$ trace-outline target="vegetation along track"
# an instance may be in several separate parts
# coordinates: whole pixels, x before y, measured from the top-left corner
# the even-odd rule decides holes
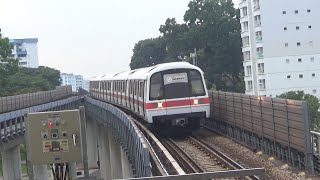
[[[231,170],[236,169],[245,169],[241,165],[236,162],[214,147],[210,145],[196,136],[187,136],[189,137],[171,138],[159,138],[160,140],[168,150],[176,159],[177,161],[186,173],[191,173],[210,172]],[[246,179],[258,179],[255,175],[250,177],[246,177]]]

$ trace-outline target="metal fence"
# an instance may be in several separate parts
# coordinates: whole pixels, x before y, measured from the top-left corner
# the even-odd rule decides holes
[[[142,134],[140,132],[129,116],[128,116],[123,112],[119,109],[109,104],[87,97],[85,99],[86,115],[98,121],[98,123],[111,130],[114,135],[121,144],[123,149],[129,157],[129,161],[133,164],[133,172],[135,177],[149,177],[151,174],[151,166],[149,156],[149,152],[145,141]]]
[[[253,96],[236,93],[220,92],[214,91],[212,92],[211,105],[211,113],[212,119],[208,121],[208,124],[235,139],[245,143],[253,148],[260,150],[268,154],[276,156],[280,159],[300,168],[304,168],[313,173],[313,156],[311,142],[311,138],[309,126],[308,111],[307,104],[302,101],[298,101],[275,98]]]
[[[65,98],[72,95],[72,87],[70,86],[57,86],[55,90],[45,91],[33,93],[23,94],[14,96],[0,97],[0,114],[7,112],[13,111],[41,104],[47,103]]]
[[[0,117],[1,143],[0,144],[7,143],[11,140],[14,140],[17,136],[24,135],[25,131],[25,120],[24,116],[25,112],[33,112],[54,111],[68,109],[73,109],[78,107],[79,103],[80,97],[75,96],[69,98],[49,103],[39,105],[14,111],[1,114],[0,113]]]

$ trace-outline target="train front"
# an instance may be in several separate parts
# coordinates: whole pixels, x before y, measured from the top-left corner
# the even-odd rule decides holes
[[[169,68],[155,73],[151,75],[149,83],[149,90],[147,98],[146,116],[149,122],[153,124],[154,127],[159,128],[176,128],[176,127],[193,130],[200,128],[200,120],[209,117],[210,109],[209,99],[202,71],[195,66],[189,64],[182,67],[183,68],[175,67],[169,67]]]

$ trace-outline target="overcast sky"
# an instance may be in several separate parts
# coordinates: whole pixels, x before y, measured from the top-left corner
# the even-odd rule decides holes
[[[0,27],[4,35],[10,38],[38,38],[39,64],[58,69],[62,72],[79,74],[88,78],[96,75],[128,70],[134,44],[143,39],[160,36],[159,29],[160,25],[164,23],[167,18],[174,17],[180,22],[182,22],[184,13],[186,11],[189,0],[94,0],[90,1],[86,0],[0,0]],[[237,8],[240,0],[233,0]]]

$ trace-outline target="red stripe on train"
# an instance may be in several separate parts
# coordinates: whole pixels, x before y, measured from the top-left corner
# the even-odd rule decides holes
[[[174,107],[185,106],[191,105],[193,106],[200,105],[209,104],[209,98],[192,98],[189,100],[178,100],[162,102],[160,103],[161,102],[146,103],[145,106],[146,109],[157,109]]]

